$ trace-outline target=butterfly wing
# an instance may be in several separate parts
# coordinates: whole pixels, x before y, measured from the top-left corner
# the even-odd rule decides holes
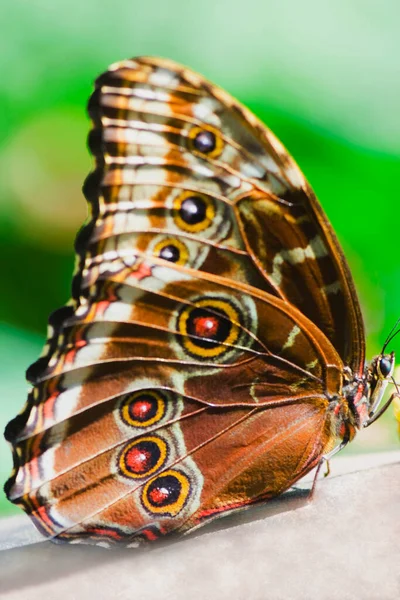
[[[100,78],[88,108],[95,126],[89,141],[98,166],[84,185],[92,216],[77,238],[78,264],[71,303],[52,316],[44,356],[27,371],[33,388],[24,412],[7,426],[6,436],[14,445],[15,472],[5,488],[10,499],[22,505],[46,534],[61,539],[136,540],[192,528],[207,517],[278,494],[307,472],[336,441],[337,428],[331,402],[341,396],[343,359],[355,367],[363,354],[362,325],[357,317],[359,309],[336,240],[297,168],[272,135],[232,99],[190,71],[165,60],[140,59],[116,65]],[[338,331],[337,322],[350,325],[349,343]],[[350,351],[360,341],[355,358]]]

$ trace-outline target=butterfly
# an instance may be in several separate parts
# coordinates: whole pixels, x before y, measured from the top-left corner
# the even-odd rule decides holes
[[[50,316],[47,343],[40,359],[28,369],[27,377],[32,386],[24,410],[7,426],[5,435],[13,447],[14,470],[5,488],[8,499],[23,508],[43,534],[57,542],[137,545],[171,534],[184,534],[213,519],[282,494],[325,458],[351,441],[357,431],[377,418],[390,402],[378,409],[387,384],[392,380],[395,357],[384,350],[366,367],[363,319],[349,267],[325,214],[298,167],[269,129],[229,95],[194,72],[171,61],[154,58],[139,58],[116,63],[97,79],[88,109],[93,124],[88,143],[97,164],[83,186],[90,213],[76,240],[77,259],[70,302]]]

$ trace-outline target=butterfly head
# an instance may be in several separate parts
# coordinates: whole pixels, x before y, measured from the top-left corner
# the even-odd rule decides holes
[[[395,355],[394,351],[389,354],[383,352],[374,358],[368,368],[367,375],[367,379],[369,386],[369,398],[368,415],[370,419],[373,416],[380,404],[388,384],[392,382],[395,363]]]

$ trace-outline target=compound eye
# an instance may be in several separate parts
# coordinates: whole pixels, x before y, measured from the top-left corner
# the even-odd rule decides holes
[[[378,362],[378,371],[382,377],[387,378],[392,372],[394,364],[393,358],[391,355],[387,355],[380,358]]]

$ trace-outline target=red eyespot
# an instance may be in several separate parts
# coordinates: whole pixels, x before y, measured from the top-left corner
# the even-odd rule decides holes
[[[182,472],[175,470],[169,470],[163,472],[148,482],[144,487],[141,500],[144,508],[151,513],[166,516],[174,516],[182,510],[186,503],[190,495],[190,482],[187,476]]]
[[[125,456],[125,464],[127,468],[130,472],[138,474],[145,473],[151,468],[152,464],[152,456],[151,452],[143,448],[132,448]]]
[[[158,437],[152,436],[150,437],[144,437],[128,444],[121,453],[119,460],[119,468],[122,475],[129,478],[139,478],[156,472],[167,459],[168,451],[167,445],[165,441]]]
[[[200,337],[208,337],[208,338],[217,336],[218,331],[219,327],[219,320],[215,317],[205,316],[207,317],[197,317],[193,319],[194,329],[195,334]]]
[[[122,402],[120,412],[122,419],[124,423],[133,427],[147,427],[161,420],[165,414],[166,408],[166,400],[163,394],[154,390],[143,390],[127,395]]]
[[[166,488],[160,487],[162,488],[155,488],[149,492],[149,497],[153,503],[153,504],[158,505],[162,505],[168,498],[170,494],[170,491]]]
[[[154,410],[153,403],[149,401],[145,400],[138,400],[131,404],[129,412],[130,412],[131,417],[140,421],[144,421],[151,417]]]
[[[190,355],[206,359],[221,356],[234,348],[241,332],[240,325],[242,317],[235,303],[229,299],[214,297],[206,297],[195,300],[192,306],[183,306],[178,318],[177,329],[182,337],[178,338],[180,343]]]

